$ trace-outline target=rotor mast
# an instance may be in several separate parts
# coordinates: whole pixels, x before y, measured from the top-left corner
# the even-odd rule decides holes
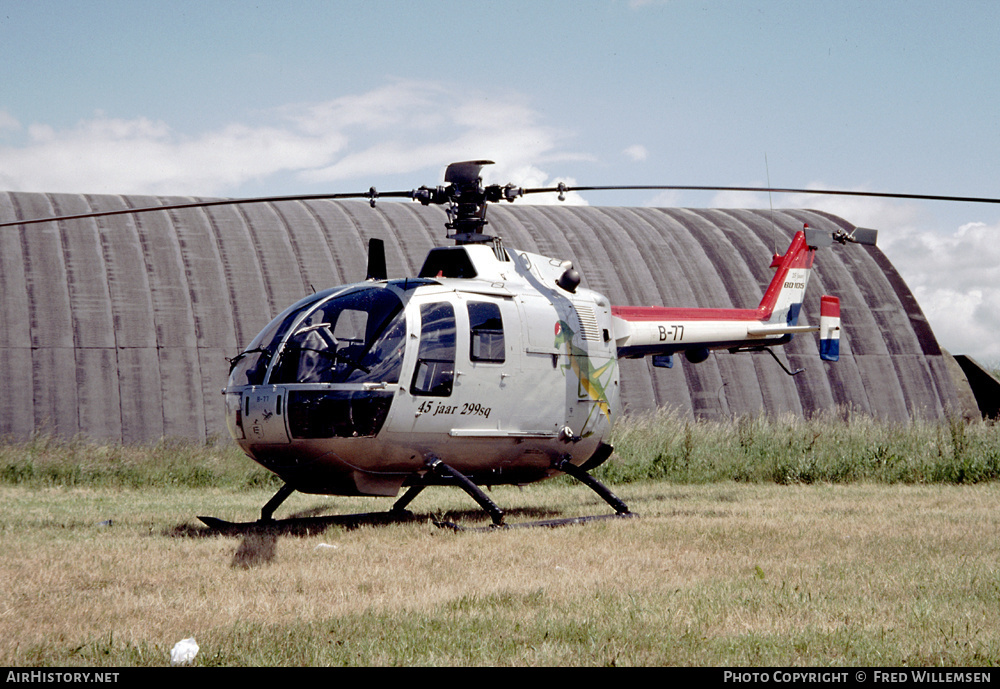
[[[444,226],[451,232],[446,236],[459,244],[487,243],[493,241],[493,237],[485,233],[484,229],[487,224],[486,213],[488,203],[503,200],[510,202],[523,195],[524,190],[511,184],[501,186],[496,184],[484,187],[480,174],[483,167],[494,163],[488,160],[476,160],[449,164],[445,174],[445,185],[436,188],[422,187],[412,192],[412,198],[425,205],[436,204],[449,204],[447,211],[450,220]]]

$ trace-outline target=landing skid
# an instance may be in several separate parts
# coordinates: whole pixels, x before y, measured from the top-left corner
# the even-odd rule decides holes
[[[208,516],[201,516],[197,518],[212,530],[225,534],[241,534],[257,532],[303,534],[321,531],[331,526],[342,526],[346,528],[355,528],[365,525],[379,525],[417,521],[417,517],[408,512],[394,513],[390,511],[345,515],[339,515],[271,520],[261,520],[246,522],[232,522]]]
[[[495,524],[482,527],[467,527],[452,522],[436,521],[436,526],[462,532],[487,532],[492,531],[525,528],[553,528],[606,520],[638,517],[633,512],[587,516],[525,522],[521,522],[513,524],[504,523],[499,525]]]
[[[352,528],[366,524],[383,524],[414,521],[418,519],[405,508],[428,485],[436,479],[458,486],[477,502],[493,523],[486,527],[463,527],[451,522],[434,522],[437,526],[458,531],[482,531],[499,529],[541,527],[557,527],[601,520],[634,517],[627,506],[604,485],[581,468],[572,464],[565,458],[553,464],[556,469],[575,478],[593,490],[615,510],[615,514],[576,517],[509,524],[505,523],[503,510],[494,502],[471,480],[437,458],[431,457],[428,461],[428,470],[422,482],[412,486],[400,497],[389,511],[383,512],[274,520],[273,513],[295,490],[286,483],[262,508],[260,520],[252,522],[231,522],[212,517],[202,516],[197,517],[211,529],[231,533],[257,530],[299,532],[321,529],[335,524]]]

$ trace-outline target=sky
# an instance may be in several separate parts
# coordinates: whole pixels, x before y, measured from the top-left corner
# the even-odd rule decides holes
[[[490,158],[484,181],[515,184],[776,186],[1000,198],[1000,2],[969,0],[828,1],[542,0],[469,1],[227,0],[0,0],[0,190],[233,197],[415,188],[440,184],[448,162]],[[590,205],[819,208],[879,231],[879,245],[910,286],[944,348],[992,366],[1000,360],[1000,205],[787,195],[676,192],[593,192],[568,199]]]

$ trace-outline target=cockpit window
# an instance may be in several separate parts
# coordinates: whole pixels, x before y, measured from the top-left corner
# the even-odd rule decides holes
[[[232,359],[229,384],[233,386],[254,385],[263,384],[269,366],[278,347],[292,325],[300,316],[302,312],[312,308],[316,303],[330,297],[329,291],[312,295],[294,304],[277,317],[262,331],[257,335],[244,352]]]
[[[230,386],[264,384],[268,366],[272,371],[266,381],[273,384],[304,383],[357,383],[366,382],[399,383],[406,329],[403,303],[392,290],[379,287],[367,287],[344,292],[325,292],[301,301],[279,316],[260,333],[246,350],[231,363]]]
[[[411,393],[420,395],[447,396],[451,395],[454,377],[456,329],[454,311],[450,303],[421,304],[421,333],[416,366],[411,386]]]
[[[335,297],[321,304],[297,323],[285,342],[270,378],[270,383],[350,383],[371,382],[398,383],[405,337],[405,319],[402,302],[392,291],[381,288],[359,290]]]

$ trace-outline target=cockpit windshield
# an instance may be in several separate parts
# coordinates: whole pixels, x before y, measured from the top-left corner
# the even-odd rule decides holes
[[[266,382],[273,384],[315,383],[398,383],[405,340],[405,316],[402,302],[392,290],[381,287],[363,287],[301,302],[274,320],[234,364],[230,382],[234,385],[263,383],[266,368],[272,368]]]

